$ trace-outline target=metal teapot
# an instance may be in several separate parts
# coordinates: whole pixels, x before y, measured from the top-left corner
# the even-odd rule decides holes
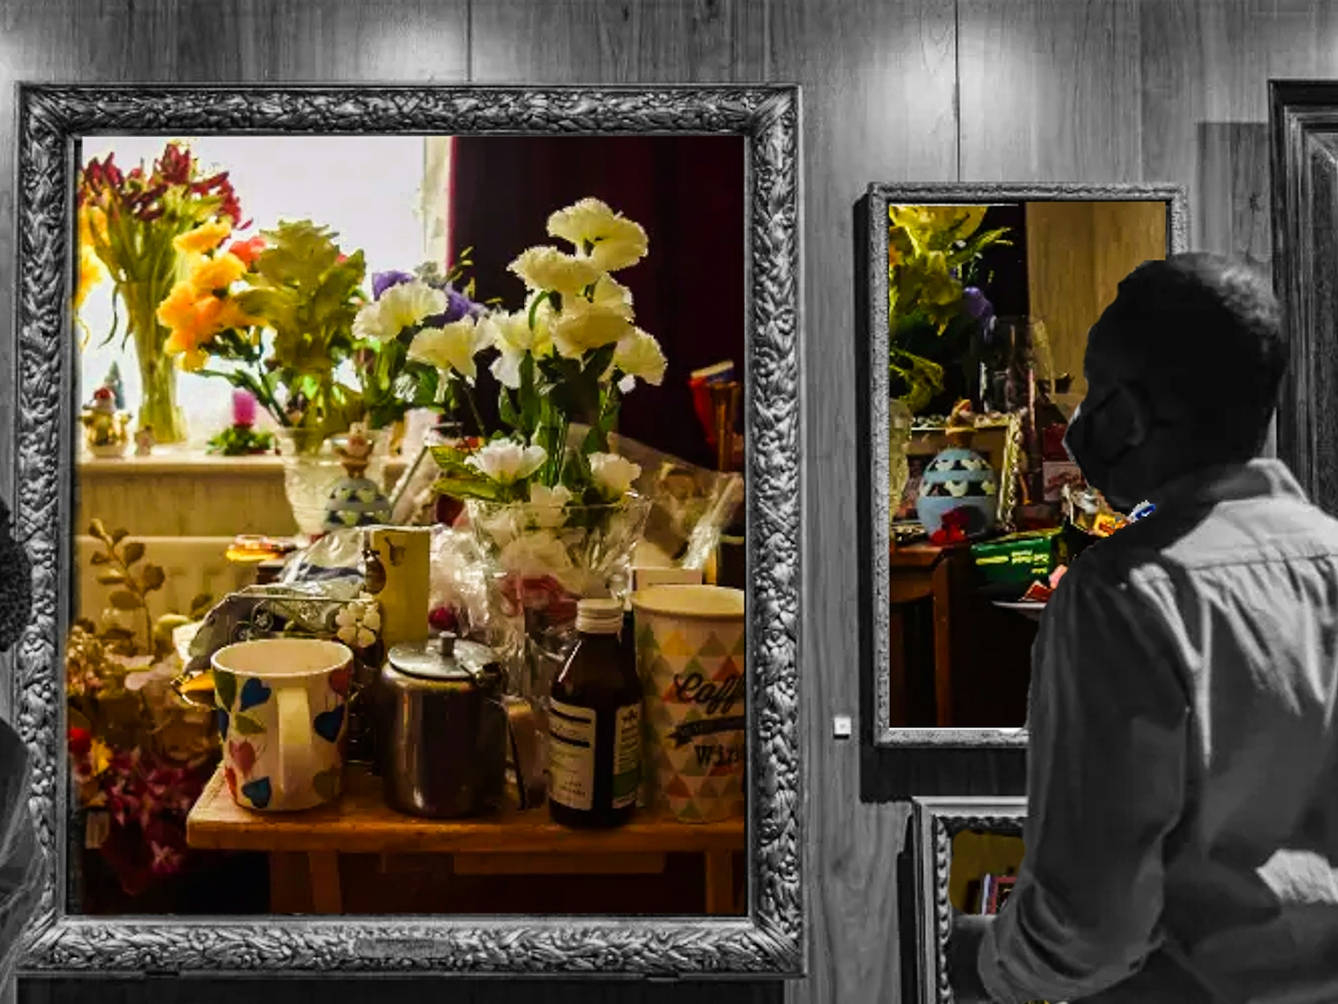
[[[505,797],[507,756],[509,747],[508,714],[502,698],[506,675],[491,649],[444,632],[438,638],[395,645],[389,652],[375,687],[378,762],[387,803],[399,812],[433,818],[455,818],[485,814],[500,807]]]

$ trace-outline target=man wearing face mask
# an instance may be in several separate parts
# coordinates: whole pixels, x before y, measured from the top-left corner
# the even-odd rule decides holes
[[[958,917],[948,951],[959,1004],[975,1000],[1161,1004],[1333,1004],[1338,998],[1338,522],[1311,505],[1284,464],[1262,456],[1286,361],[1279,309],[1266,280],[1243,265],[1196,253],[1144,264],[1128,276],[1089,336],[1084,366],[1089,392],[1069,425],[1067,447],[1089,482],[1122,511],[1150,499],[1156,511],[1084,550],[1048,603],[1035,645],[1029,702],[1028,795],[1024,861],[1011,895],[997,917]]]

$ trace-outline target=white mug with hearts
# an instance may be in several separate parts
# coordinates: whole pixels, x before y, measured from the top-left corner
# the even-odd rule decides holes
[[[298,638],[272,638],[241,642],[219,649],[212,658],[215,693],[226,781],[237,805],[261,811],[291,811],[311,808],[339,797],[342,789],[343,743],[347,728],[347,700],[353,673],[353,652],[340,642]]]

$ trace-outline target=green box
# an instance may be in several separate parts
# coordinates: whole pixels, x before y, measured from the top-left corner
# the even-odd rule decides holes
[[[1059,528],[1020,532],[975,544],[971,548],[972,559],[988,584],[1028,584],[1036,580],[1046,581],[1055,568],[1067,561],[1067,549]]]

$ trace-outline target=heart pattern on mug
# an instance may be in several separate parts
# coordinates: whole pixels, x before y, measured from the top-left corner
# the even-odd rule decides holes
[[[256,760],[256,751],[250,742],[244,741],[240,743],[229,742],[229,754],[232,761],[244,776],[249,775]]]
[[[241,786],[241,794],[257,808],[263,809],[267,807],[272,797],[272,786],[269,778],[265,777],[250,782]]]
[[[324,800],[330,801],[338,797],[341,791],[341,769],[336,767],[319,773],[313,777],[313,787],[318,796]]]
[[[244,711],[263,704],[271,697],[272,690],[258,678],[248,678],[241,689],[239,711]]]
[[[333,709],[316,715],[313,722],[314,731],[322,738],[331,743],[337,742],[342,725],[346,708],[341,705]]]
[[[330,689],[336,694],[342,697],[348,697],[352,676],[352,667],[346,666],[330,673],[328,679]]]

